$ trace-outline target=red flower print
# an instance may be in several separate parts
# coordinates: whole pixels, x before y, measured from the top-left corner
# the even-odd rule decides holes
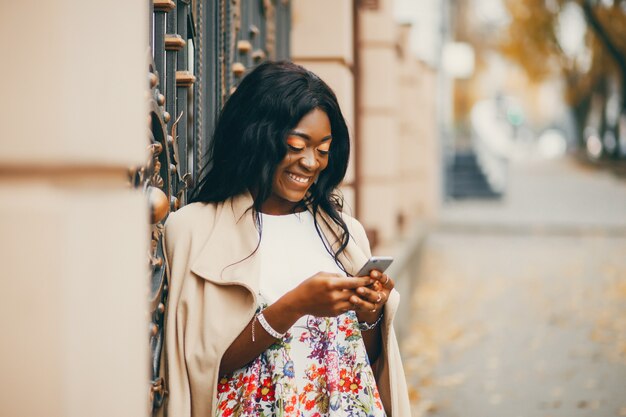
[[[350,383],[349,386],[350,391],[351,391],[354,393],[358,393],[358,391],[362,388],[360,384],[360,379],[355,377]]]
[[[223,377],[219,379],[218,384],[218,393],[223,393],[227,391],[228,391],[229,387],[228,382],[228,378],[224,377]]]
[[[317,368],[314,364],[311,368],[311,373],[309,379],[313,380],[318,378],[323,375],[326,375],[326,369],[324,366]]]
[[[273,385],[272,387],[271,378],[266,378],[262,383],[257,390],[257,401],[261,400],[266,401],[275,401],[275,391]]]
[[[310,400],[305,402],[305,408],[307,411],[313,409],[316,403],[315,400]]]
[[[348,375],[346,370],[342,369],[339,376],[340,378],[338,382],[340,392],[348,392],[352,391],[353,393],[357,393],[362,388],[360,384],[360,378],[356,377],[352,378]]]
[[[229,408],[223,411],[222,416],[227,417],[229,417],[233,415],[233,409],[231,408]]]
[[[341,369],[340,372],[338,384],[340,392],[348,392],[350,389],[350,385],[351,381],[345,369]]]
[[[254,392],[257,391],[257,385],[253,382],[251,382],[246,386],[245,391],[245,396],[248,397]]]

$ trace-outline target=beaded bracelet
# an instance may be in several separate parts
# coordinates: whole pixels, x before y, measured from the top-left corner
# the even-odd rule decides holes
[[[383,317],[384,313],[382,313],[374,323],[370,324],[366,322],[358,322],[358,326],[359,330],[364,331],[372,330],[374,328],[378,325]]]
[[[276,339],[282,339],[285,335],[285,333],[280,333],[275,330],[267,321],[264,316],[262,312],[258,314],[257,314],[256,318],[267,333],[271,336]]]

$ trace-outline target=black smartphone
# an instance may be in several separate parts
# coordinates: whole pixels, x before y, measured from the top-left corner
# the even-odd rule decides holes
[[[389,267],[393,261],[393,257],[387,256],[372,256],[359,271],[355,276],[368,276],[372,270],[377,270],[382,273]]]

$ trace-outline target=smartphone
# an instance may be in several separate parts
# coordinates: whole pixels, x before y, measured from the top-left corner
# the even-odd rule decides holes
[[[389,267],[393,261],[393,257],[387,256],[372,256],[359,271],[355,276],[365,276],[369,275],[371,271],[376,270],[380,271],[382,273]]]

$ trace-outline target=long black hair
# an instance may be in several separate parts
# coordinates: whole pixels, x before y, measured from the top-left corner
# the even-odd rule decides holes
[[[319,174],[316,182],[310,187],[306,199],[301,203],[310,206],[314,216],[316,229],[337,264],[345,271],[338,259],[339,254],[345,249],[349,240],[348,229],[340,214],[343,207],[343,199],[336,189],[345,176],[349,158],[350,146],[348,129],[334,92],[326,83],[313,73],[298,65],[284,61],[262,63],[245,76],[223,107],[216,124],[204,171],[190,197],[190,202],[216,203],[254,189],[254,202],[252,207],[258,229],[261,234],[262,225],[259,213],[264,202],[271,194],[274,173],[277,165],[286,156],[288,149],[286,142],[288,135],[304,116],[315,109],[323,110],[329,118],[333,140],[329,152],[328,166]],[[321,208],[340,229],[339,244],[333,251],[324,238],[317,221],[317,214]]]

